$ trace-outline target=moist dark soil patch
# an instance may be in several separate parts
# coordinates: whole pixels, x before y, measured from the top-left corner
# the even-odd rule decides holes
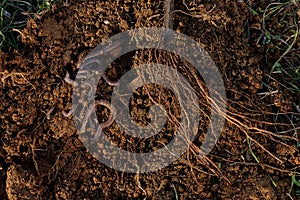
[[[202,141],[201,133],[206,129],[207,119],[200,120],[199,137],[194,141],[194,145],[177,161],[165,168],[156,172],[141,174],[133,174],[116,171],[102,164],[89,153],[79,139],[72,118],[63,116],[62,112],[71,109],[72,86],[63,81],[68,71],[73,79],[77,72],[77,65],[84,56],[100,43],[115,34],[131,29],[142,27],[162,26],[164,13],[163,1],[109,1],[79,1],[69,4],[55,6],[38,20],[29,20],[27,26],[22,33],[22,40],[25,46],[21,51],[7,52],[0,52],[1,101],[0,110],[0,199],[145,199],[176,199],[177,194],[179,199],[288,199],[288,193],[296,200],[296,185],[290,193],[292,175],[299,172],[300,161],[299,144],[299,115],[292,114],[295,110],[293,103],[299,104],[299,94],[290,92],[271,82],[279,91],[275,97],[269,96],[263,99],[257,93],[266,91],[262,83],[271,69],[271,65],[265,62],[265,48],[255,43],[256,33],[245,31],[245,25],[257,23],[258,19],[252,16],[244,3],[223,0],[211,1],[181,1],[175,3],[174,20],[174,30],[185,34],[197,41],[211,56],[218,67],[225,83],[228,102],[227,120],[217,144],[207,157],[200,159],[195,152]],[[165,62],[177,69],[192,83],[197,82],[185,67],[185,62],[173,55],[176,65],[165,58],[171,56],[163,52],[156,52],[159,58],[155,57],[155,51],[148,50],[128,53],[115,61],[105,73],[112,80],[117,80],[132,67],[155,60]],[[177,101],[171,93],[163,92],[166,96],[157,95],[157,91],[166,89],[150,85],[136,91],[131,100],[131,114],[134,121],[141,125],[149,123],[149,96],[159,99],[163,96],[165,108],[172,107],[172,115],[179,119],[181,115]],[[166,126],[158,137],[145,141],[127,137],[114,124],[104,130],[119,147],[138,152],[137,146],[144,151],[152,151],[171,140],[177,125]],[[101,99],[109,100],[113,88],[100,79],[96,95]],[[109,110],[97,107],[97,115],[107,118]],[[193,84],[200,99],[202,94],[198,84]],[[267,2],[257,2],[254,6],[263,6]],[[210,110],[202,100],[204,110]],[[277,124],[272,123],[277,119]]]

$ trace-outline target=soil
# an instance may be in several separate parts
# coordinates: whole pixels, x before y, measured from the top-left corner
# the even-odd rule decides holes
[[[68,111],[71,107],[72,86],[64,81],[67,72],[74,78],[77,72],[77,65],[85,54],[111,36],[126,30],[142,27],[162,26],[164,13],[163,1],[105,0],[107,1],[73,1],[69,3],[55,5],[37,20],[30,19],[21,36],[24,46],[18,51],[0,52],[1,101],[0,110],[0,199],[177,199],[212,199],[279,199],[300,198],[296,194],[297,186],[291,187],[291,175],[300,173],[299,131],[300,119],[294,104],[300,105],[299,93],[291,92],[272,79],[267,83],[279,93],[263,97],[257,93],[268,92],[268,88],[262,83],[267,81],[272,64],[283,52],[275,51],[272,56],[262,44],[256,42],[260,33],[252,27],[260,22],[258,17],[250,14],[245,4],[237,1],[218,0],[214,1],[189,0],[175,2],[173,21],[174,30],[186,34],[198,42],[211,56],[218,67],[225,83],[228,102],[226,123],[219,141],[207,157],[200,159],[195,152],[196,147],[201,144],[201,135],[194,142],[194,148],[190,148],[182,157],[167,167],[152,173],[138,174],[127,173],[114,170],[101,163],[90,154],[79,139],[72,118],[63,116],[62,111]],[[165,107],[174,105],[173,116],[180,118],[178,103],[172,94],[162,86],[148,85],[136,91],[131,102],[133,120],[142,125],[149,123],[149,106],[143,108],[150,96],[156,100],[160,98],[157,91],[166,91],[162,99],[171,98],[170,102],[160,101]],[[172,139],[176,126],[172,125],[165,127],[159,136],[146,141],[133,139],[126,136],[114,124],[104,130],[119,147],[136,151],[150,151],[161,147],[154,139],[166,142]],[[145,54],[154,55],[154,51],[137,51],[126,54],[115,61],[105,73],[112,80],[117,80],[133,66],[155,60],[155,56],[145,56]],[[97,95],[103,99],[109,100],[113,88],[101,80],[98,85]],[[269,5],[269,1],[257,1],[250,6],[257,9]],[[109,110],[97,107],[97,114],[104,118],[108,116]],[[183,68],[177,67],[189,80],[195,83],[192,75]],[[176,55],[172,55],[178,64],[184,66]],[[204,118],[201,122],[205,130],[208,120]],[[167,58],[166,52],[155,52]],[[133,142],[140,145],[141,150],[137,150]],[[293,48],[299,49],[300,41]],[[194,84],[195,90],[200,91],[198,86]],[[293,53],[299,55],[299,50]],[[295,56],[295,62],[299,62]]]

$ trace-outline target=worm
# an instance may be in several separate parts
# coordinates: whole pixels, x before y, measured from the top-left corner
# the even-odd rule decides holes
[[[103,129],[111,125],[115,119],[116,117],[116,112],[114,107],[108,101],[104,100],[97,100],[99,101],[95,101],[95,106],[93,106],[90,108],[84,118],[81,130],[82,132],[85,129],[89,118],[92,112],[95,111],[95,107],[97,105],[101,105],[106,107],[110,110],[110,114],[109,115],[108,120],[100,124],[100,128]]]
[[[70,74],[67,72],[65,77],[64,80],[68,83],[74,86],[78,86],[78,83],[70,78]]]
[[[117,48],[120,47],[120,42],[116,42],[116,43],[111,44],[103,48],[98,51],[90,53],[82,62],[81,65],[77,65],[77,67],[81,67],[83,69],[78,72],[77,77],[78,78],[82,78],[87,80],[84,84],[90,87],[90,92],[88,94],[89,97],[92,96],[94,90],[93,85],[89,80],[93,80],[91,79],[95,77],[95,72],[100,74],[100,75],[110,86],[114,86],[118,85],[118,82],[111,81],[104,73],[105,68],[101,68],[102,64],[100,60],[97,57],[104,53],[112,51]],[[101,105],[106,107],[110,110],[110,114],[108,119],[107,121],[100,124],[100,128],[105,128],[111,125],[115,119],[116,115],[115,109],[113,107],[108,101],[104,100],[99,100],[94,102],[97,105]],[[82,130],[85,129],[86,125],[91,114],[94,110],[95,109],[95,105],[93,105],[88,111],[84,119],[82,127]],[[65,77],[64,80],[68,83],[76,87],[78,86],[78,82],[75,81],[70,78],[70,74],[67,72]],[[70,117],[75,111],[77,107],[73,107],[69,112],[63,111],[62,110],[62,114],[66,117]],[[93,71],[92,66],[93,68],[93,64],[100,66],[100,70]],[[87,69],[85,69],[85,66],[87,66]]]
[[[54,107],[52,107],[46,114],[47,119],[49,120],[50,118],[50,116],[54,109]]]

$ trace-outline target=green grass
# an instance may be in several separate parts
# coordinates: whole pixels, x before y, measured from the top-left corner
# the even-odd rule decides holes
[[[295,173],[294,173],[291,178],[291,187],[289,193],[291,193],[293,188],[293,187],[297,187],[295,188],[296,196],[300,197],[300,179],[299,175],[298,178]]]
[[[18,50],[19,45],[18,38],[19,34],[19,30],[21,30],[26,26],[28,18],[35,18],[35,16],[39,14],[43,11],[49,9],[53,0],[0,0],[0,50],[5,50],[13,48]]]
[[[262,45],[265,50],[265,57],[270,70],[268,74],[266,74],[267,79],[262,84],[271,92],[280,88],[272,88],[269,83],[272,81],[276,81],[280,87],[289,90],[292,94],[300,91],[300,49],[299,42],[300,38],[299,33],[300,27],[298,22],[300,18],[300,0],[279,0],[269,4],[265,7],[252,6],[249,4],[246,5],[250,13],[254,19],[259,20],[260,25],[260,29],[256,28],[261,34],[256,39],[256,45]],[[300,197],[300,178],[295,172],[291,178],[291,186],[289,192],[290,195],[294,189],[297,197]],[[258,164],[259,162],[258,157],[254,154],[248,141],[250,153]],[[274,187],[278,187],[276,183],[268,173],[270,180]],[[274,123],[276,123],[279,115],[275,115]],[[295,145],[298,149],[300,146],[300,141]]]
[[[252,147],[251,141],[248,137],[246,140],[247,140],[248,146],[249,151],[251,155],[255,160],[257,163],[260,163],[260,161],[253,151],[252,150],[251,145]]]
[[[300,0],[288,0],[282,1],[282,0],[271,3],[264,8],[251,7],[249,4],[246,5],[250,12],[254,16],[259,17],[261,26],[261,34],[257,39],[256,44],[260,44],[265,45],[267,58],[272,63],[268,63],[272,66],[268,77],[268,81],[274,77],[281,85],[292,92],[300,92],[300,63],[296,63],[294,60],[300,59],[299,50],[297,51],[295,47],[296,42],[300,40],[299,33],[299,26],[298,19],[300,16]],[[280,51],[280,55],[274,60],[273,53]],[[275,23],[277,26],[273,27]]]
[[[178,200],[178,198],[179,200],[178,195],[175,185],[172,185],[174,190],[175,195],[175,199]]]

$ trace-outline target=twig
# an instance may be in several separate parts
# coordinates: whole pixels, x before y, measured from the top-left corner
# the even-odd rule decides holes
[[[36,157],[35,154],[35,148],[36,138],[34,138],[33,142],[34,143],[30,145],[31,147],[32,154],[32,158],[35,168],[37,172],[38,176],[40,176],[40,172],[39,169],[38,164],[35,158]]]
[[[164,19],[164,27],[166,28],[173,29],[173,16],[174,4],[174,0],[165,0],[164,3],[165,16]]]

